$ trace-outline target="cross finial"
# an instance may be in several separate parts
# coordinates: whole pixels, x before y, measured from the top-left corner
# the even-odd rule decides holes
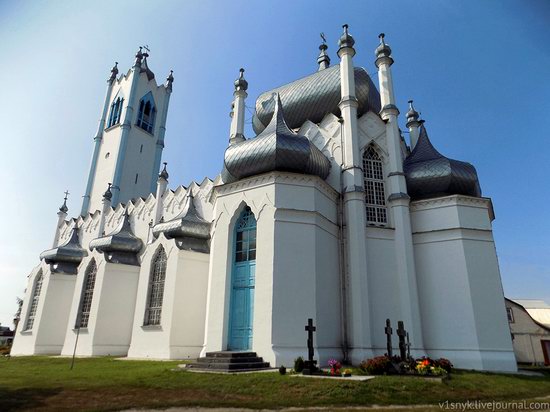
[[[326,44],[327,40],[326,42],[326,38],[324,32],[322,32],[321,31],[320,36],[324,44]]]
[[[66,201],[68,197],[68,196],[70,193],[67,189],[64,193],[65,195],[64,200]]]

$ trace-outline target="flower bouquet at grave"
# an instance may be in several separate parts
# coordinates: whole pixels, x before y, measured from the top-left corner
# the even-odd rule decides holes
[[[333,376],[341,376],[341,372],[340,371],[342,367],[342,364],[338,361],[334,359],[330,359],[328,362],[328,366],[330,367],[330,375]]]

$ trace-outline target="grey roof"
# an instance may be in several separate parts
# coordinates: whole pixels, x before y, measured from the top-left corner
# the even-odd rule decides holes
[[[309,120],[315,123],[319,123],[327,113],[332,113],[339,117],[340,111],[338,105],[341,99],[340,66],[335,65],[293,82],[261,94],[256,101],[256,111],[253,117],[253,127],[256,134],[261,133],[269,123],[273,115],[275,104],[273,94],[278,92],[285,111],[285,119],[288,126],[293,129],[299,128],[305,121]],[[381,108],[379,92],[365,69],[360,67],[354,67],[356,90],[356,96],[358,100],[358,115],[371,111],[379,113]]]
[[[103,252],[107,261],[111,263],[118,263],[134,265],[139,265],[137,255],[143,246],[143,242],[133,234],[130,223],[127,211],[125,211],[122,221],[115,231],[106,236],[97,238],[91,241],[89,245],[90,250],[96,249],[100,252]]]
[[[78,234],[78,228],[76,225],[72,230],[70,238],[64,243],[52,249],[47,250],[41,253],[40,259],[44,259],[46,263],[51,265],[52,272],[63,272],[76,274],[78,266],[81,262],[83,258],[89,254],[80,245]]]
[[[408,194],[414,199],[430,198],[447,195],[459,194],[477,197],[481,197],[481,191],[476,170],[471,164],[447,158],[438,152],[431,143],[426,132],[426,128],[422,124],[418,141],[413,150],[404,162],[404,172],[406,177]]]
[[[187,208],[175,218],[169,221],[159,223],[153,227],[153,234],[156,238],[161,232],[168,238],[182,238],[186,237],[202,239],[210,239],[210,223],[208,222],[199,215],[196,209],[193,196],[189,196]]]
[[[324,179],[329,175],[331,163],[310,140],[290,130],[284,118],[283,108],[280,97],[276,95],[274,113],[268,126],[255,138],[231,145],[226,149],[222,174],[223,182],[227,183],[251,176],[272,171],[286,171],[305,174],[316,175]],[[327,69],[321,72],[331,70]]]

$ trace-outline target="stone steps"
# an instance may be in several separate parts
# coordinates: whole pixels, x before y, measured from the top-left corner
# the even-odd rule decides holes
[[[261,370],[269,369],[270,367],[269,363],[263,361],[263,358],[257,356],[256,352],[237,352],[221,351],[219,352],[208,352],[205,357],[200,358],[195,362],[187,365],[187,368],[197,370],[227,372],[235,372]]]

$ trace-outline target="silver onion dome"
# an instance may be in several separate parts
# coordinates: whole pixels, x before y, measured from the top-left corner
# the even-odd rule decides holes
[[[41,253],[40,259],[44,259],[45,263],[50,264],[52,272],[62,272],[66,273],[77,274],[79,265],[84,257],[85,257],[89,254],[81,247],[78,234],[78,227],[75,225],[68,240],[64,243],[52,249],[47,250]]]
[[[163,162],[164,167],[163,168],[161,172],[159,174],[159,178],[161,178],[168,181],[169,175],[167,171],[167,162]]]
[[[153,227],[153,235],[156,239],[162,232],[167,239],[176,239],[176,245],[181,249],[191,250],[199,252],[209,253],[210,223],[200,216],[196,208],[193,195],[189,195],[187,208],[174,218],[168,221],[159,223]]]
[[[125,210],[121,223],[113,232],[108,235],[97,238],[91,241],[89,245],[90,250],[96,249],[98,251],[104,253],[106,260],[111,263],[118,263],[139,266],[137,255],[141,250],[143,246],[143,242],[137,237],[136,237],[132,231],[129,219],[129,214]]]
[[[422,124],[418,141],[414,149],[404,162],[404,171],[406,179],[408,193],[413,200],[459,194],[468,196],[481,197],[481,191],[476,170],[470,163],[449,159],[438,152],[429,140],[425,127]]]
[[[236,79],[234,83],[235,89],[237,91],[241,90],[246,91],[248,87],[248,83],[244,78],[244,68],[240,68],[239,73],[240,73],[238,78]]]
[[[349,34],[348,29],[349,25],[345,24],[341,27],[343,27],[344,31],[338,42],[339,48],[340,49],[348,47],[351,48],[355,45],[355,41],[351,35]]]
[[[314,123],[320,123],[328,113],[332,113],[336,116],[340,116],[339,104],[341,97],[340,66],[334,65],[303,78],[263,93],[257,99],[255,105],[255,113],[253,117],[253,130],[258,134],[262,132],[273,117],[275,105],[274,93],[279,94],[284,110],[286,123],[292,129],[298,128],[308,120]],[[354,73],[356,88],[356,95],[359,105],[357,109],[358,117],[369,111],[379,114],[381,108],[379,92],[365,69],[361,67],[354,67]]]
[[[268,125],[257,137],[229,146],[226,150],[224,158],[224,168],[222,172],[222,178],[225,183],[232,182],[247,177],[273,171],[285,171],[319,176],[324,180],[330,172],[330,162],[310,140],[290,130],[285,121],[280,95],[273,95],[275,103],[274,112]]]
[[[390,57],[391,55],[391,50],[390,46],[385,43],[385,34],[380,32],[379,36],[380,42],[379,46],[375,49],[375,54],[377,58],[386,57]]]

